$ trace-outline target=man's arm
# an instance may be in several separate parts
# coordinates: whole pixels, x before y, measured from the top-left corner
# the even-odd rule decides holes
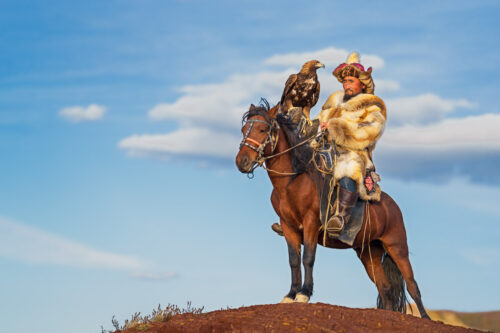
[[[374,144],[380,138],[385,126],[385,118],[380,109],[376,106],[372,106],[368,108],[366,113],[356,121],[348,120],[344,118],[333,118],[328,121],[328,131],[337,144],[346,148],[354,150],[362,150]]]

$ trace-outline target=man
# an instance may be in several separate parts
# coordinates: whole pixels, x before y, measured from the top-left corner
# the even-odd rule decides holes
[[[371,75],[371,67],[365,71],[363,66],[359,62],[359,57],[357,53],[351,53],[346,62],[340,65],[334,70],[333,74],[343,85],[344,89],[331,94],[323,106],[319,118],[321,126],[320,130],[328,129],[329,139],[335,143],[337,151],[334,173],[334,181],[339,185],[338,204],[335,208],[335,214],[327,222],[325,228],[329,236],[334,237],[338,235],[349,220],[353,208],[359,196],[364,200],[380,200],[380,188],[375,182],[374,166],[371,157],[372,152],[385,127],[386,109],[383,101],[378,97],[374,95],[374,84]],[[311,145],[315,148],[320,144],[314,141]]]

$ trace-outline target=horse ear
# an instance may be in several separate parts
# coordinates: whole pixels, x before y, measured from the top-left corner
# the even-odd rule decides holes
[[[251,110],[255,109],[255,105],[253,104],[251,104],[249,110]]]

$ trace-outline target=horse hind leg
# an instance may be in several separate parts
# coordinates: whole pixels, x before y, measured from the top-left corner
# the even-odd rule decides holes
[[[408,249],[406,242],[403,244],[396,244],[386,245],[385,247],[387,251],[390,256],[394,261],[402,275],[406,283],[407,288],[408,292],[412,298],[415,302],[419,311],[421,317],[424,318],[430,319],[430,318],[426,311],[421,298],[421,294],[419,289],[417,283],[414,278],[414,274],[409,260]]]
[[[379,296],[377,300],[377,308],[392,310],[393,308],[393,304],[391,294],[391,284],[384,271],[382,264],[382,258],[385,252],[382,246],[376,242],[371,243],[366,245],[364,249],[359,248],[355,249],[357,254],[364,266],[369,277],[375,284],[379,293]]]
[[[382,258],[382,265],[385,274],[390,284],[390,289],[388,292],[388,296],[391,300],[392,306],[391,310],[402,313],[406,313],[408,301],[405,290],[405,282],[403,277],[400,271],[394,261],[386,251]]]

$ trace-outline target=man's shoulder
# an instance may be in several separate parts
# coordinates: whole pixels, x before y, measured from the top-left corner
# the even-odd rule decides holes
[[[385,104],[381,98],[375,95],[371,94],[360,94],[347,101],[344,105],[345,109],[349,111],[354,111],[362,109],[370,109],[367,111],[380,111],[386,118],[386,109]]]
[[[335,107],[341,104],[343,100],[344,96],[344,91],[342,90],[340,90],[333,93],[329,96],[324,104],[323,103],[322,110],[330,108]]]

